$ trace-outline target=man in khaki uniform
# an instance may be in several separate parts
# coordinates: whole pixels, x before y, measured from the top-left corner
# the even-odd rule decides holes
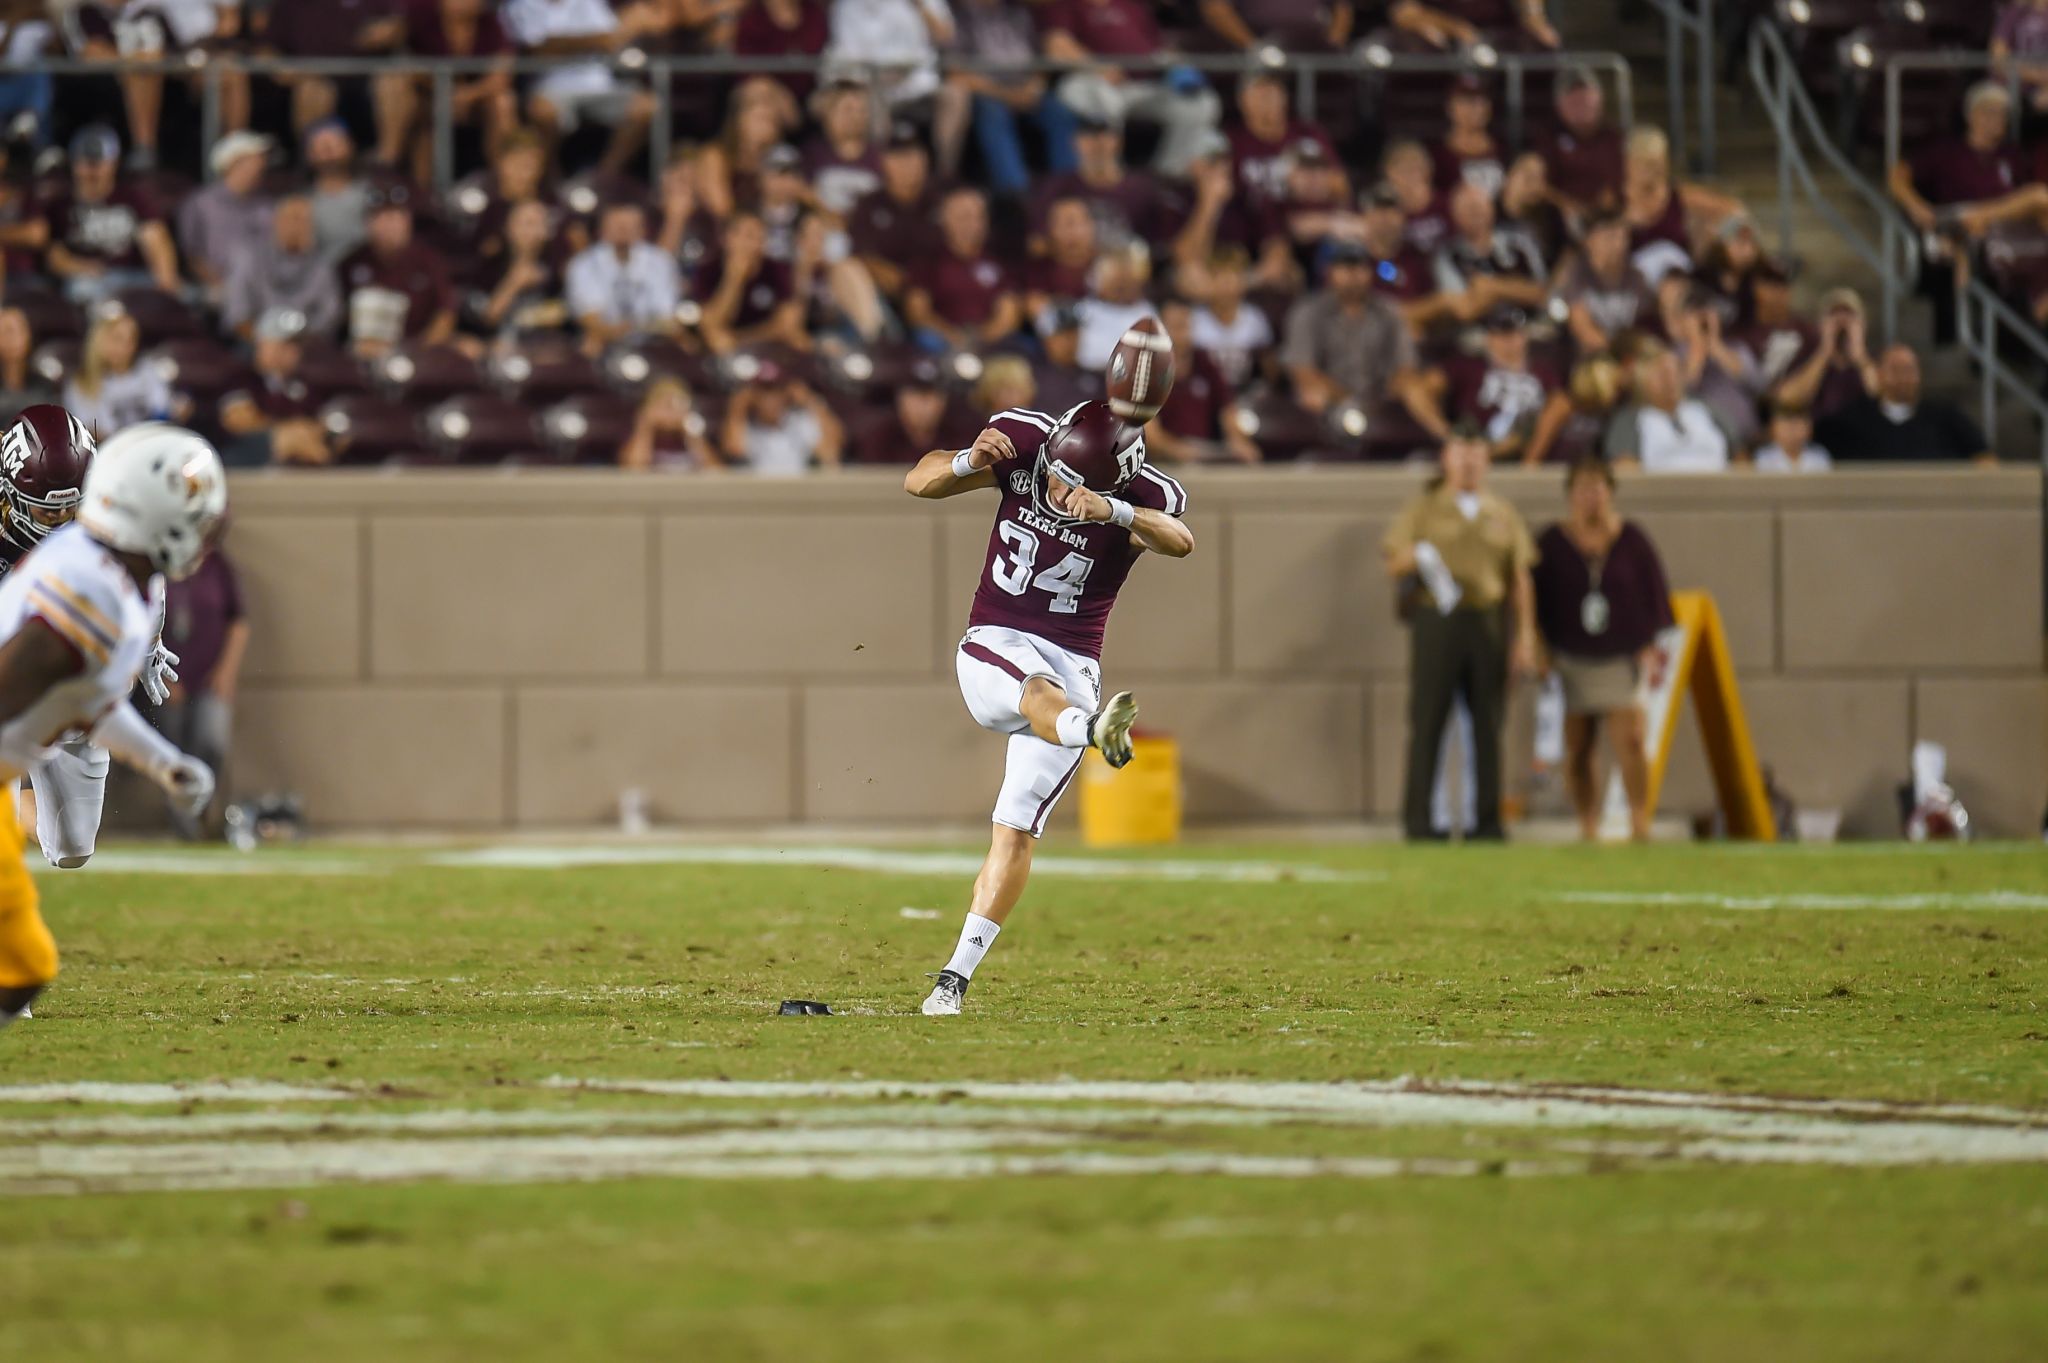
[[[1518,674],[1533,675],[1537,670],[1532,570],[1536,549],[1525,522],[1509,503],[1484,488],[1491,453],[1482,433],[1460,425],[1442,447],[1442,478],[1405,507],[1382,540],[1388,573],[1398,581],[1420,579],[1411,625],[1410,736],[1403,809],[1404,829],[1411,840],[1431,839],[1430,798],[1440,743],[1455,697],[1462,693],[1472,716],[1478,839],[1501,839],[1500,738],[1510,660]],[[1514,612],[1512,660],[1504,607]]]

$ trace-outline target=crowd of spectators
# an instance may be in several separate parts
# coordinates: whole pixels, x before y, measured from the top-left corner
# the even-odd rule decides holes
[[[1870,336],[1853,292],[1795,309],[1792,263],[1771,258],[1739,201],[1678,176],[1656,128],[1619,126],[1595,69],[1529,72],[1519,145],[1509,143],[1502,84],[1484,62],[1405,86],[1327,72],[1305,87],[1270,52],[1335,52],[1366,37],[1395,49],[1466,53],[1599,46],[1597,34],[1559,34],[1543,4],[1498,0],[1198,0],[373,0],[331,4],[140,0],[64,7],[60,23],[26,0],[6,22],[9,56],[48,50],[108,61],[107,75],[54,77],[17,64],[0,76],[7,159],[0,171],[0,405],[61,398],[104,435],[135,420],[172,417],[217,437],[236,464],[616,463],[626,467],[795,473],[814,466],[908,463],[932,446],[963,442],[998,404],[1060,409],[1093,393],[1114,341],[1137,317],[1160,316],[1175,342],[1180,383],[1150,432],[1154,458],[1175,461],[1403,460],[1475,431],[1498,461],[1564,462],[1593,452],[1652,470],[1820,469],[1845,458],[1978,458],[1988,443],[1958,411],[1922,398],[1913,353]],[[1899,169],[1893,185],[1915,221],[1960,237],[2048,227],[2048,188],[2008,141],[2000,86],[1972,92],[1961,149]],[[167,54],[227,51],[300,57],[468,57],[450,88],[460,175],[434,189],[431,82],[403,62],[369,76],[219,72],[221,135],[188,147],[196,78],[129,68]],[[793,58],[801,70],[673,77],[669,163],[645,174],[657,98],[634,53]],[[2048,9],[2031,0],[1997,28],[2009,61],[2040,53]],[[1237,52],[1228,70],[1171,64],[1177,55]],[[513,56],[556,58],[546,70],[512,69]]]

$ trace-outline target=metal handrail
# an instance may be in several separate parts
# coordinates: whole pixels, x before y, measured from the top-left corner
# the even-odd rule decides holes
[[[1669,126],[1666,130],[1676,164],[1684,164],[1688,140],[1685,45],[1690,36],[1697,46],[1694,56],[1698,129],[1697,146],[1690,162],[1697,174],[1712,174],[1717,168],[1717,125],[1715,69],[1715,0],[1694,0],[1697,10],[1688,10],[1685,0],[1647,0],[1666,20],[1666,71]]]
[[[235,53],[201,54],[147,61],[111,61],[59,58],[18,65],[0,63],[0,74],[25,71],[64,76],[150,73],[199,77],[202,82],[202,142],[210,146],[220,133],[220,74],[346,77],[414,73],[431,79],[435,188],[444,190],[453,178],[453,81],[502,71],[522,76],[601,63],[635,79],[650,78],[657,107],[649,139],[649,170],[658,176],[672,149],[671,86],[675,79],[756,75],[877,76],[904,69],[809,56],[654,55],[629,47],[616,53],[550,57],[425,57],[413,56],[294,58]],[[1295,76],[1298,107],[1310,107],[1317,79],[1477,71],[1502,75],[1511,142],[1519,143],[1524,123],[1526,76],[1584,66],[1607,74],[1614,84],[1616,117],[1624,129],[1634,124],[1634,77],[1626,58],[1610,50],[1510,52],[1486,48],[1463,54],[1401,53],[1370,37],[1343,54],[1290,53],[1269,45],[1251,54],[1197,54],[1118,57],[1113,64],[1129,72],[1157,72],[1186,67],[1209,74],[1235,75],[1260,66]],[[942,74],[1049,75],[1072,71],[1074,65],[1040,57],[1017,63],[1000,63],[941,53],[934,64]]]
[[[1801,128],[1828,165],[1845,180],[1860,199],[1886,222],[1896,210],[1888,196],[1867,180],[1829,136],[1799,76],[1797,65],[1776,26],[1766,21],[1752,27],[1748,57],[1749,73],[1775,131],[1778,151],[1781,250],[1788,252],[1791,246],[1793,185],[1796,178],[1808,201],[1828,220],[1859,258],[1879,275],[1883,283],[1883,319],[1886,335],[1897,330],[1897,301],[1900,282],[1917,279],[1920,266],[1918,237],[1910,234],[1896,240],[1888,232],[1881,243],[1873,246],[1829,196],[1822,193],[1797,136]]]

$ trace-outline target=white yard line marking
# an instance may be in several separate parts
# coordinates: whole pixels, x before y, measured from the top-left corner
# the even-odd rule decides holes
[[[365,1096],[352,1090],[333,1087],[293,1085],[249,1079],[179,1083],[135,1083],[86,1081],[0,1086],[0,1104],[87,1103],[117,1105],[169,1105],[190,1102],[235,1102],[260,1103],[349,1100]]]
[[[1583,904],[1705,907],[1729,910],[1932,910],[2048,910],[2048,894],[2006,890],[1989,891],[1886,894],[1845,894],[1811,893],[1768,895],[1737,895],[1687,892],[1583,891],[1556,892],[1545,897],[1556,901]]]
[[[579,867],[649,865],[701,865],[821,868],[907,875],[972,876],[980,870],[981,856],[970,853],[898,851],[855,847],[675,846],[500,846],[431,854],[425,863],[442,867],[479,867],[497,869],[557,869]],[[1033,873],[1084,878],[1160,879],[1182,881],[1361,883],[1385,880],[1383,872],[1337,869],[1310,864],[1231,861],[1108,859],[1044,856],[1033,860]]]
[[[786,1133],[792,1138],[741,1147],[725,1137],[558,1137],[452,1141],[229,1143],[140,1146],[33,1147],[32,1160],[0,1148],[0,1191],[12,1195],[279,1188],[340,1183],[390,1183],[428,1180],[471,1183],[585,1182],[625,1178],[915,1180],[1071,1175],[1124,1177],[1165,1175],[1270,1178],[1385,1178],[1411,1176],[1536,1175],[1584,1171],[1585,1159],[1499,1162],[1465,1159],[1287,1156],[1184,1152],[1143,1155],[1084,1151],[997,1152],[996,1141],[979,1132],[921,1133],[882,1129],[844,1131],[823,1142],[816,1133]],[[1004,1132],[1000,1145],[1030,1144],[1016,1132]]]
[[[1980,1105],[1937,1106],[1472,1081],[1319,1083],[1224,1081],[987,1082],[624,1080],[554,1078],[549,1089],[672,1099],[672,1104],[618,1109],[257,1110],[0,1117],[0,1195],[273,1187],[424,1180],[499,1183],[627,1178],[980,1178],[1042,1174],[1365,1178],[1502,1171],[1497,1160],[1385,1157],[1369,1150],[1371,1128],[1439,1129],[1455,1144],[1462,1130],[1520,1131],[1539,1154],[1507,1172],[1582,1173],[1594,1159],[1644,1166],[1712,1162],[1862,1167],[2048,1163],[2048,1112]],[[0,1103],[376,1102],[379,1090],[218,1081],[201,1084],[72,1084],[0,1088]],[[1333,1148],[1287,1156],[1219,1148],[1227,1131],[1285,1125]],[[1201,1128],[1203,1149],[1171,1148]]]
[[[369,860],[318,859],[298,856],[274,857],[258,852],[235,855],[220,852],[132,851],[109,850],[98,853],[83,869],[90,872],[208,876],[332,876],[385,874],[389,868]]]

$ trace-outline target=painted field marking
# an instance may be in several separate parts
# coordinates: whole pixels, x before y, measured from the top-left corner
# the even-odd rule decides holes
[[[756,866],[836,869],[905,875],[972,876],[980,870],[982,857],[974,853],[901,851],[853,847],[677,846],[540,846],[508,845],[430,854],[424,861],[433,866],[502,869],[559,869],[581,867],[656,865]],[[1255,883],[1365,883],[1385,880],[1384,872],[1336,869],[1317,865],[1248,861],[1159,860],[1047,856],[1034,859],[1033,873],[1084,878],[1145,879]]]
[[[1687,892],[1579,891],[1555,892],[1545,897],[1555,901],[1584,904],[1704,907],[1733,910],[2048,910],[2048,894],[1993,889],[1989,891],[1886,894],[1806,893],[1767,895],[1736,895]]]
[[[0,1085],[0,1104],[95,1104],[153,1106],[201,1102],[274,1103],[351,1100],[366,1096],[348,1088],[295,1085],[252,1079],[161,1083],[77,1081],[59,1083]]]
[[[1362,1128],[1529,1131],[1544,1149],[1509,1172],[1583,1173],[1594,1160],[1652,1167],[1714,1162],[1859,1167],[1954,1164],[2048,1164],[2048,1112],[1979,1105],[1919,1106],[1876,1102],[1481,1082],[1038,1081],[994,1082],[624,1080],[553,1078],[547,1089],[677,1099],[676,1106],[610,1111],[571,1109],[278,1110],[276,1105],[380,1100],[378,1088],[297,1086],[232,1080],[192,1084],[78,1084],[0,1087],[0,1102],[273,1103],[273,1110],[0,1118],[0,1194],[251,1188],[426,1180],[505,1183],[623,1178],[984,1178],[1038,1174],[1369,1178],[1502,1172],[1497,1160],[1388,1157],[1354,1150]],[[1179,1131],[1284,1125],[1323,1132],[1338,1150],[1290,1156],[1226,1150],[1098,1150],[1101,1141],[1173,1143]]]
[[[274,856],[259,852],[232,854],[225,852],[110,850],[99,852],[82,870],[93,873],[184,875],[201,876],[295,876],[320,877],[387,874],[391,867],[371,859],[316,858],[301,856]]]

